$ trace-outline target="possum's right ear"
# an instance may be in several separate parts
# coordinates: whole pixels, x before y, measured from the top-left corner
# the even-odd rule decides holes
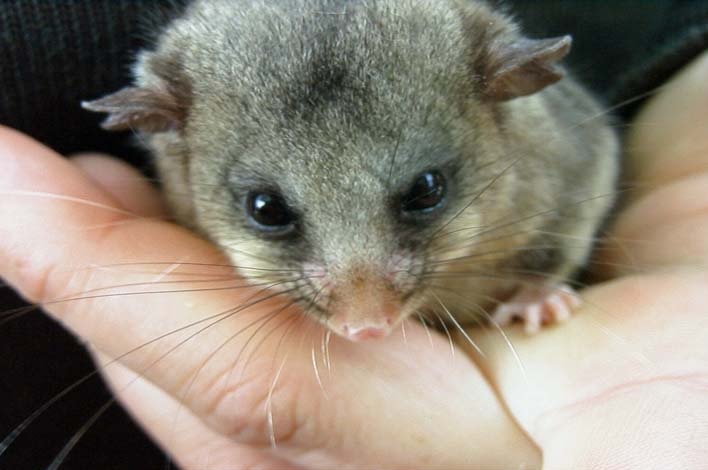
[[[109,114],[102,124],[103,129],[114,131],[127,130],[138,130],[149,133],[157,133],[180,129],[183,125],[185,114],[183,107],[179,105],[178,100],[167,91],[136,87],[126,87],[114,93],[93,101],[82,102],[82,107],[90,111]]]
[[[498,41],[493,42],[490,48],[489,57],[485,72],[486,89],[485,93],[488,98],[497,101],[506,101],[535,93],[563,78],[563,71],[556,67],[556,63],[562,59],[569,53],[572,40],[570,36],[564,36],[555,38],[535,40],[522,38],[509,43],[503,38]]]

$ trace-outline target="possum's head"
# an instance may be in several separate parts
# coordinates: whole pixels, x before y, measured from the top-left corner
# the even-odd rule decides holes
[[[521,38],[510,21],[480,3],[433,0],[360,1],[324,0],[257,1],[207,0],[197,2],[164,32],[155,50],[143,52],[136,67],[136,85],[85,105],[90,110],[110,113],[104,125],[110,129],[136,128],[149,136],[169,199],[182,222],[192,225],[220,245],[247,278],[290,289],[305,309],[337,333],[354,340],[385,335],[404,318],[432,300],[426,275],[437,270],[434,260],[468,253],[459,241],[468,239],[470,227],[483,225],[485,213],[499,213],[503,198],[495,194],[508,188],[515,175],[512,170],[500,176],[505,160],[500,127],[504,117],[496,104],[537,92],[561,77],[552,64],[568,51],[569,38],[534,41]],[[499,182],[484,198],[475,197],[496,175]]]

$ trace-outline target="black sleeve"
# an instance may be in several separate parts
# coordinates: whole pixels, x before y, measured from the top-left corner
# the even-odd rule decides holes
[[[126,85],[130,80],[130,68],[135,52],[151,40],[151,35],[180,11],[186,0],[156,1],[124,0],[0,0],[0,116],[0,124],[21,130],[64,154],[88,150],[110,152],[138,164],[142,156],[126,134],[113,134],[102,131],[98,126],[100,116],[80,109],[80,101],[96,98]]]
[[[129,67],[137,50],[151,40],[150,36],[180,11],[189,0],[152,1],[126,0],[0,0],[0,112],[0,123],[23,131],[63,153],[90,150],[111,152],[137,163],[143,156],[124,134],[109,134],[98,129],[99,116],[83,111],[79,106],[80,101],[97,97],[126,85],[130,79]],[[575,74],[610,103],[617,103],[649,91],[666,81],[672,74],[706,48],[708,41],[708,2],[701,0],[654,1],[650,0],[506,0],[495,0],[504,4],[521,20],[529,34],[540,36],[572,34],[576,41],[569,61]],[[619,110],[624,117],[630,117],[640,102]]]

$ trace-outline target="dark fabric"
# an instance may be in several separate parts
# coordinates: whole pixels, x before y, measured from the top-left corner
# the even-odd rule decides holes
[[[98,126],[101,117],[81,110],[79,101],[101,96],[129,84],[129,66],[136,50],[150,41],[152,34],[182,9],[186,0],[158,1],[120,0],[0,0],[0,124],[17,128],[65,154],[87,150],[102,151],[117,155],[146,170],[149,166],[146,156],[133,144],[128,134],[104,133]],[[704,0],[608,0],[520,0],[503,2],[523,23],[528,34],[539,37],[573,33],[574,47],[569,62],[575,74],[611,105],[643,94],[664,83],[672,74],[706,48],[708,41],[708,3]],[[0,439],[36,409],[92,369],[77,343],[49,320],[36,313],[0,326]],[[34,423],[0,460],[0,468],[25,469],[45,468],[70,438],[107,399],[107,392],[96,381],[87,383],[58,402],[50,411]],[[111,411],[91,428],[61,468],[142,469],[161,468],[165,460],[120,411]],[[0,292],[0,310],[12,307],[18,300],[6,289]],[[629,120],[640,102],[617,109],[617,114]]]
[[[26,132],[63,153],[90,150],[108,151],[143,166],[145,157],[126,135],[105,133],[98,128],[99,116],[83,111],[79,106],[80,101],[100,96],[129,83],[129,66],[136,50],[151,40],[150,36],[179,11],[187,0],[155,1],[125,0],[0,0],[0,123]],[[529,34],[537,36],[573,34],[575,41],[569,62],[575,74],[610,103],[617,103],[650,90],[663,82],[704,48],[708,42],[708,3],[703,0],[654,1],[650,0],[585,1],[575,0],[529,0],[501,1],[522,20]],[[621,115],[628,117],[636,107],[619,109]]]
[[[565,0],[559,1],[518,0],[507,2],[526,27],[528,33],[540,36],[570,34],[574,35],[574,46],[568,61],[573,73],[604,99],[607,104],[617,105],[647,94],[665,82],[676,72],[708,47],[708,3],[704,0]],[[629,121],[644,100],[639,99],[616,109],[616,115]]]
[[[137,50],[151,40],[151,33],[157,30],[179,11],[184,1],[174,0],[167,2],[128,0],[0,0],[0,123],[24,131],[62,153],[93,150],[116,153],[140,165],[145,157],[124,134],[112,134],[99,131],[100,116],[86,112],[80,108],[80,101],[97,97],[122,86],[130,81],[130,65]]]

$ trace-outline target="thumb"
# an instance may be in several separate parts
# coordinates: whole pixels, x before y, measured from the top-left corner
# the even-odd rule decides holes
[[[638,186],[629,205],[620,215],[611,233],[619,242],[601,255],[611,280],[583,291],[584,305],[570,322],[532,338],[510,332],[513,349],[480,331],[472,335],[488,357],[478,360],[515,416],[543,451],[545,468],[697,468],[705,465],[705,443],[708,438],[708,403],[705,399],[708,356],[705,346],[708,322],[704,307],[708,304],[708,190],[708,133],[704,127],[708,117],[708,52],[667,85],[632,125],[629,153],[632,180]]]

